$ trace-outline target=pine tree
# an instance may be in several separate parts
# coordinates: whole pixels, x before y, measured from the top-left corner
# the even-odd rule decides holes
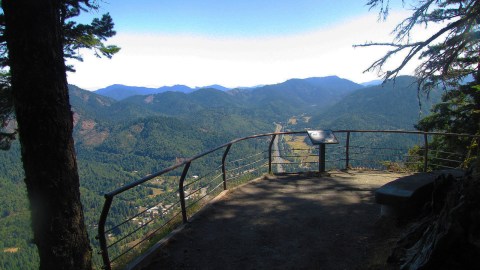
[[[95,11],[100,8],[90,0],[69,0],[65,1],[61,1],[61,10],[60,19],[62,24],[64,59],[75,59],[79,61],[84,61],[79,49],[87,49],[93,52],[95,56],[110,58],[121,49],[115,45],[105,45],[105,41],[116,34],[111,16],[107,13],[98,18],[94,18],[90,24],[81,24],[71,20],[84,12]],[[11,142],[16,136],[16,131],[12,130],[11,123],[15,118],[11,94],[10,81],[10,73],[4,69],[9,66],[8,53],[5,34],[5,16],[0,9],[0,150],[8,150]],[[69,65],[66,71],[75,72],[73,66]]]
[[[413,13],[395,28],[396,35],[393,42],[383,43],[369,43],[360,46],[388,46],[392,48],[386,55],[373,63],[367,70],[376,70],[383,71],[384,64],[394,55],[400,52],[406,52],[406,58],[396,67],[384,73],[384,79],[393,78],[417,55],[424,62],[415,69],[420,84],[419,91],[428,91],[442,84],[445,90],[441,103],[434,106],[433,114],[423,119],[418,124],[416,128],[427,131],[438,131],[458,133],[480,134],[480,0],[419,0],[413,2]],[[448,153],[468,154],[463,165],[471,165],[470,170],[460,181],[449,175],[436,179],[435,186],[428,209],[424,216],[410,227],[394,249],[389,261],[404,269],[480,269],[480,248],[478,244],[480,218],[480,164],[478,138],[471,139],[451,138],[436,138],[431,146]],[[443,27],[425,40],[411,42],[410,35],[416,25],[426,25],[440,22]],[[369,0],[367,4],[372,8],[380,8],[380,16],[384,18],[389,14],[389,0]],[[473,81],[465,83],[471,77]]]
[[[392,48],[389,52],[372,64],[366,71],[376,70],[382,72],[385,80],[396,77],[403,68],[416,56],[422,61],[415,71],[419,84],[419,91],[427,92],[442,85],[445,92],[442,98],[442,102],[434,107],[431,115],[421,120],[415,128],[424,131],[439,131],[453,133],[464,133],[480,135],[480,95],[479,91],[480,79],[480,1],[470,0],[428,0],[409,2],[413,11],[411,15],[396,26],[393,32],[395,36],[393,42],[372,42],[357,46],[363,47],[374,46],[384,46]],[[478,145],[477,139],[453,138],[441,138],[437,137],[431,146],[439,147],[441,151],[463,154],[469,152],[469,160],[463,165],[468,165],[477,155],[472,146]],[[411,35],[416,26],[428,26],[432,24],[441,24],[442,28],[425,39],[418,41],[411,40]],[[380,18],[386,19],[389,11],[389,1],[383,0],[371,0],[366,3],[372,8],[380,8]],[[406,56],[400,64],[392,69],[384,71],[384,66],[392,56],[405,51]]]
[[[119,49],[114,46],[103,46],[102,40],[115,34],[113,24],[107,15],[87,26],[67,22],[67,19],[78,14],[82,9],[95,8],[86,0],[44,0],[5,0],[0,3],[5,13],[2,17],[0,48],[0,65],[10,67],[11,78],[2,89],[2,95],[10,91],[11,101],[8,95],[3,104],[14,104],[15,116],[17,121],[27,193],[30,203],[34,241],[38,248],[40,259],[40,269],[92,269],[92,253],[86,228],[80,198],[79,179],[72,135],[73,121],[69,99],[66,75],[65,57],[75,57],[74,49],[82,47],[94,49],[98,53],[109,57]],[[71,42],[70,37],[79,37],[78,42]]]
[[[376,70],[383,73],[384,79],[394,78],[415,56],[423,61],[416,69],[416,75],[419,79],[421,89],[428,91],[435,87],[440,83],[451,88],[457,86],[470,76],[474,78],[476,85],[480,83],[479,57],[480,53],[480,2],[475,0],[427,0],[409,2],[409,9],[414,10],[410,16],[397,25],[393,32],[395,39],[391,42],[372,42],[356,46],[360,47],[381,46],[393,48],[382,57],[374,62],[366,71],[372,71]],[[432,24],[442,24],[443,28],[423,40],[414,41],[410,38],[415,26],[422,26],[427,27]],[[380,8],[380,18],[386,19],[389,11],[389,0],[369,0],[366,4],[372,8]],[[406,53],[405,59],[396,67],[387,71],[383,70],[385,64],[389,61],[391,57],[402,52]]]

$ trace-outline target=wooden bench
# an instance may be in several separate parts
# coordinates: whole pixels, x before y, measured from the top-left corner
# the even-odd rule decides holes
[[[456,178],[463,176],[465,172],[459,169],[454,169],[450,170],[442,170],[425,173],[419,173],[399,178],[384,185],[375,191],[375,201],[381,205],[381,215],[386,216],[400,216],[404,217],[413,215],[419,212],[424,204],[431,198],[434,186],[434,181],[442,174],[448,175],[449,174]]]

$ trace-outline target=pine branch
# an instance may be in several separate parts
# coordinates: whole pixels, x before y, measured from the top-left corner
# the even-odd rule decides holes
[[[470,20],[476,16],[476,14],[469,14],[469,15],[449,24],[440,30],[424,41],[407,44],[400,44],[392,42],[390,43],[369,43],[357,45],[354,45],[354,47],[385,46],[395,47],[395,49],[388,52],[381,58],[376,60],[373,64],[368,67],[364,72],[372,71],[377,69],[377,70],[381,71],[384,65],[390,57],[404,50],[408,50],[406,57],[402,60],[401,64],[394,69],[386,72],[385,76],[382,78],[385,80],[396,77],[401,70],[411,61],[414,56],[444,34],[455,29]]]

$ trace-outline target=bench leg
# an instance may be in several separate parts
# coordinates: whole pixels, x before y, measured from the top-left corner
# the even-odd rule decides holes
[[[398,210],[391,206],[382,204],[381,207],[380,211],[380,215],[384,217],[395,217],[399,215]]]

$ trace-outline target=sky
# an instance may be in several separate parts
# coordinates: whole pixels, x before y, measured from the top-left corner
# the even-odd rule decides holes
[[[87,51],[81,51],[84,61],[69,61],[76,69],[76,73],[68,73],[68,82],[88,90],[95,90],[114,84],[121,84],[133,86],[158,87],[179,84],[196,87],[218,84],[232,88],[279,83],[292,78],[320,77],[334,75],[360,83],[380,79],[377,72],[363,72],[374,61],[386,52],[385,48],[353,48],[353,45],[373,41],[384,42],[393,40],[391,30],[410,12],[402,7],[392,9],[387,21],[378,20],[378,10],[369,10],[363,0],[244,0],[240,1],[222,0],[101,0],[99,11],[80,16],[77,21],[86,22],[107,12],[113,17],[117,34],[105,43],[120,46],[122,50],[111,59],[99,59]],[[421,29],[415,33],[420,38],[432,30]],[[412,74],[415,63],[405,69],[404,74]],[[398,63],[394,58],[390,65]]]

